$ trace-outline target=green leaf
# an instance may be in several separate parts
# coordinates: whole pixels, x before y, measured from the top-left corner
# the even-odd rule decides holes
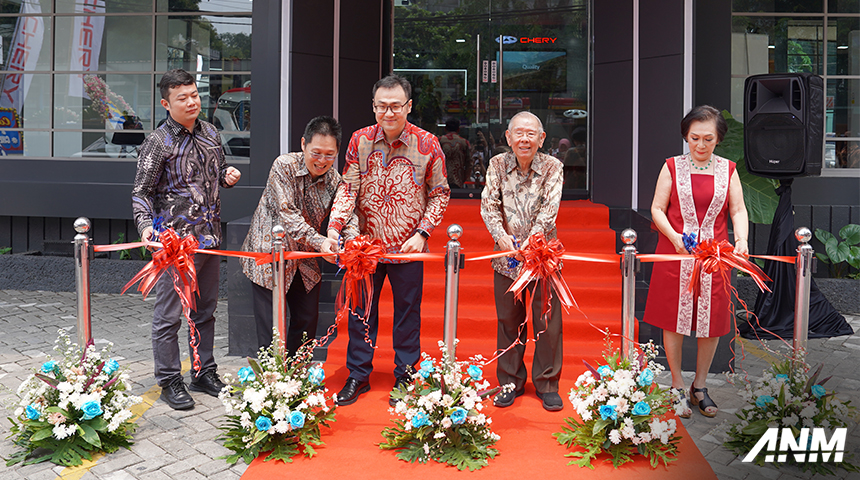
[[[83,430],[82,434],[82,438],[88,443],[98,448],[102,447],[99,435],[93,427],[84,423],[79,424],[79,426]]]
[[[98,416],[86,422],[88,424],[97,431],[103,432],[106,431],[109,424],[102,416]]]
[[[824,253],[816,252],[815,255],[818,259],[824,263],[829,264],[831,263],[829,257]]]
[[[52,436],[52,427],[47,427],[36,431],[30,438],[30,442],[34,443],[44,439]]]
[[[834,235],[828,231],[816,227],[815,232],[815,236],[821,243],[826,245],[830,241],[835,240]]]
[[[834,242],[828,242],[825,246],[827,254],[833,263],[837,264],[843,262],[847,260],[850,254],[849,247],[846,243],[842,242],[838,242],[838,244],[834,238]]]
[[[841,228],[839,232],[840,236],[843,240],[843,241],[849,245],[855,245],[860,244],[860,225],[854,224],[848,224]]]
[[[855,268],[860,269],[860,246],[851,246],[849,250],[849,255],[847,261],[851,266]]]
[[[722,113],[728,124],[728,130],[723,140],[715,150],[716,154],[733,161],[737,163],[737,172],[743,188],[744,202],[749,215],[749,221],[761,224],[772,224],[774,213],[778,203],[778,197],[775,192],[778,183],[773,180],[757,176],[749,173],[745,165],[743,146],[743,124],[734,119],[730,113],[724,110]]]

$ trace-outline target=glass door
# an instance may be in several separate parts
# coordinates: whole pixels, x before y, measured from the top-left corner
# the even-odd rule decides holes
[[[393,51],[394,72],[407,78],[413,85],[413,108],[408,121],[439,136],[446,149],[444,137],[454,138],[459,135],[469,142],[468,160],[449,160],[449,179],[454,197],[478,197],[483,186],[485,168],[490,158],[508,149],[504,135],[508,120],[519,111],[530,111],[542,120],[547,137],[542,150],[564,162],[566,197],[585,195],[588,183],[589,13],[586,0],[395,0]]]

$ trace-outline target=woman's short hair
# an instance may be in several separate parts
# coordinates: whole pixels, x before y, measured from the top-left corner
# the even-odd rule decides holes
[[[319,116],[310,120],[305,129],[303,136],[305,144],[310,144],[315,135],[330,136],[334,137],[338,148],[340,147],[342,139],[342,128],[338,121],[332,117],[328,116]]]
[[[681,128],[682,138],[686,139],[689,132],[690,127],[693,122],[701,122],[714,121],[716,127],[718,139],[718,143],[722,142],[728,129],[728,124],[719,111],[715,108],[709,105],[702,105],[694,107],[681,121]]]

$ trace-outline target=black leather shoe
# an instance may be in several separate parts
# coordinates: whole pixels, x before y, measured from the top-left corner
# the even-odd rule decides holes
[[[221,391],[226,385],[221,381],[216,371],[212,370],[203,373],[198,377],[193,379],[190,383],[189,389],[193,391],[206,393],[212,396],[217,397]]]
[[[361,394],[370,390],[369,381],[359,381],[349,376],[344,386],[337,395],[337,399],[336,403],[340,406],[349,405],[355,402]]]
[[[405,391],[412,383],[413,380],[411,374],[407,373],[396,379],[392,392],[402,389]],[[389,406],[395,406],[398,400],[390,395],[389,400]]]
[[[542,400],[542,405],[545,410],[550,411],[557,411],[562,410],[563,406],[563,402],[561,398],[557,392],[548,392],[544,393],[536,392],[537,396]]]
[[[163,388],[160,397],[163,400],[172,408],[176,410],[185,410],[193,408],[195,404],[194,400],[188,392],[182,377],[178,377],[169,384]]]
[[[515,398],[524,394],[524,390],[517,391],[517,390],[506,391],[502,390],[494,398],[494,404],[495,406],[503,408],[511,406],[514,402]]]

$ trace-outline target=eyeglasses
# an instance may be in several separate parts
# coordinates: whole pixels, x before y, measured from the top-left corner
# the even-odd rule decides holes
[[[333,155],[325,155],[313,152],[312,152],[308,155],[315,160],[318,160],[333,161],[337,159],[337,154]]]
[[[524,138],[528,138],[530,140],[534,140],[538,138],[539,134],[537,131],[531,130],[516,130],[511,132],[512,137],[516,139]]]
[[[380,105],[373,104],[373,108],[375,113],[382,114],[386,113],[390,109],[393,114],[399,114],[403,109],[406,105],[404,104]]]

